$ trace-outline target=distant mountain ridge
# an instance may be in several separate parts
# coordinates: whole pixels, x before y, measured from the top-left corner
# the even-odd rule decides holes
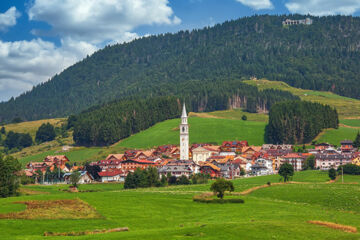
[[[293,86],[301,88],[330,91],[349,97],[360,98],[360,87],[358,83],[360,78],[360,18],[347,16],[312,17],[313,25],[282,26],[282,21],[287,18],[300,19],[307,17],[299,15],[283,16],[262,15],[243,18],[199,30],[190,31],[181,31],[175,34],[164,34],[138,39],[128,43],[105,47],[55,76],[49,81],[39,85],[15,99],[0,104],[0,121],[8,121],[18,116],[25,120],[60,117],[81,112],[89,107],[130,96],[172,95],[182,91],[178,88],[190,81],[204,81],[210,85],[212,81],[242,79],[248,79],[253,76],[286,82]]]

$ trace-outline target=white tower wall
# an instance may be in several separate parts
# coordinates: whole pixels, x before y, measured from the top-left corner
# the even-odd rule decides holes
[[[185,103],[184,103],[182,111],[181,119],[181,123],[179,127],[180,129],[180,160],[189,160],[189,132],[188,119],[185,106]]]

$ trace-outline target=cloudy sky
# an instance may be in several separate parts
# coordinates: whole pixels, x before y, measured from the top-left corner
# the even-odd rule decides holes
[[[144,35],[178,31],[184,29],[191,29],[214,25],[223,21],[256,14],[274,14],[293,13],[310,14],[319,16],[336,14],[360,16],[360,0],[0,0],[0,101],[5,101],[20,94],[25,91],[30,90],[35,85],[48,80],[52,76],[97,50],[107,45],[131,40]]]

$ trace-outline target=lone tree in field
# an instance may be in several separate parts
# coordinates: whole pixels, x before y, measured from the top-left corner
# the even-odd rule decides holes
[[[334,168],[330,168],[332,169],[329,169],[328,175],[331,180],[335,180],[336,178],[336,170]]]
[[[77,187],[79,181],[81,176],[80,172],[76,171],[77,172],[73,172],[70,176],[70,181],[73,187]]]
[[[214,194],[216,194],[218,198],[223,199],[225,191],[230,191],[230,192],[234,191],[234,187],[232,182],[230,181],[228,181],[222,178],[218,179],[211,185],[211,186],[210,190],[214,192]]]
[[[285,183],[286,182],[288,181],[290,177],[294,175],[294,169],[292,165],[288,163],[285,163],[281,165],[278,174],[279,172],[279,175],[283,177]]]

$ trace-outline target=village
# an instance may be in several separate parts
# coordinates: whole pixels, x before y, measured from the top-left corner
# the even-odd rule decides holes
[[[36,179],[37,183],[51,184],[55,183],[70,183],[70,177],[73,172],[80,172],[80,184],[97,182],[124,182],[129,172],[134,172],[137,168],[144,169],[151,167],[157,168],[159,176],[174,176],[178,178],[182,176],[189,178],[193,175],[201,173],[213,178],[224,178],[229,179],[276,174],[282,164],[287,163],[291,164],[296,172],[311,167],[311,169],[326,170],[350,163],[360,166],[360,152],[353,146],[353,142],[349,140],[341,141],[340,146],[337,148],[327,143],[318,143],[311,149],[296,150],[294,145],[286,144],[277,145],[273,144],[264,144],[260,146],[250,146],[246,140],[224,141],[221,145],[205,144],[189,144],[189,129],[187,112],[184,104],[182,112],[180,128],[180,145],[164,145],[148,150],[128,150],[123,153],[108,155],[105,159],[90,163],[89,166],[96,167],[99,178],[95,179],[85,166],[71,166],[70,161],[65,155],[48,156],[41,162],[31,162],[26,165],[25,175]],[[54,172],[58,175],[55,182],[45,178],[46,172]]]

